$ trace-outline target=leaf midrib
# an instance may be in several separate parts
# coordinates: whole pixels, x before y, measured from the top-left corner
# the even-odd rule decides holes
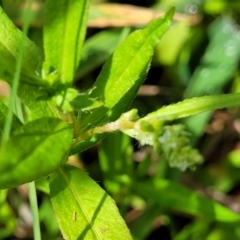
[[[73,184],[71,184],[71,182],[68,178],[66,174],[64,172],[62,168],[59,169],[61,170],[59,170],[63,177],[67,183],[69,187],[69,188],[77,201],[78,204],[83,214],[83,215],[90,226],[92,226],[91,229],[97,240],[101,240],[100,236],[97,233],[97,231],[89,218],[87,212],[83,206],[85,204],[82,204],[80,199],[78,197],[77,193],[75,192]]]
[[[139,53],[142,49],[148,43],[149,39],[151,39],[155,32],[159,31],[159,27],[163,26],[165,23],[167,26],[167,22],[164,22],[164,20],[169,21],[169,19],[163,18],[162,17],[163,24],[152,31],[151,30],[151,34],[148,35],[139,47],[134,58],[131,58],[129,62],[128,60],[128,64],[125,64],[129,67],[123,69],[125,70],[123,71],[122,72],[114,83],[112,81],[111,85],[115,85],[118,84],[119,80],[123,77],[124,77],[125,73],[127,72],[129,68],[131,68],[135,58],[139,55]],[[112,108],[118,103],[119,99],[118,99],[117,103],[116,101],[112,101],[112,99],[111,99],[103,102],[107,103],[107,105],[105,104],[103,105],[111,108]],[[135,35],[142,34],[141,32],[135,32]],[[112,103],[113,102],[114,102],[114,106],[113,104],[110,104],[110,106],[108,106],[108,103]],[[148,29],[146,28],[141,30],[144,31]],[[153,48],[152,46],[151,44],[151,48]],[[113,56],[114,58],[114,54],[113,52]]]

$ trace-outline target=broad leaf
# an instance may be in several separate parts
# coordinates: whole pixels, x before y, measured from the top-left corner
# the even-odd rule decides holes
[[[80,60],[83,42],[85,37],[88,8],[88,0],[78,1],[80,0],[61,0],[55,1],[51,0],[47,0],[45,9],[44,38],[45,61],[44,66],[44,77],[50,82],[52,81],[58,83],[59,80],[61,84],[70,84],[72,81]]]
[[[20,51],[20,47],[22,47],[22,40],[24,43],[24,50],[22,64],[22,72],[27,75],[33,76],[37,76],[40,72],[42,63],[42,56],[40,51],[38,47],[19,30],[8,17],[0,6],[0,59],[1,69],[7,70],[11,75],[14,70],[16,63],[17,57]]]
[[[15,132],[13,134],[7,142],[3,144],[0,150],[0,188],[9,188],[47,176],[55,170],[66,160],[72,140],[72,131],[67,124],[56,118],[42,118],[28,123]]]
[[[144,80],[149,68],[149,63],[153,54],[155,46],[171,24],[171,21],[174,13],[174,9],[170,9],[163,18],[160,18],[153,21],[144,29],[136,31],[128,36],[118,47],[111,57],[108,60],[105,64],[93,87],[90,97],[102,102],[105,104],[101,107],[96,109],[82,119],[81,124],[82,129],[102,124],[109,121],[112,121],[119,117],[129,106],[135,97],[139,87],[140,87]],[[79,140],[79,146],[77,146],[71,151],[74,153],[81,151],[85,148],[81,145],[87,145],[84,141]]]
[[[171,210],[179,211],[185,213],[192,215],[197,216],[203,217],[207,219],[225,222],[229,222],[240,221],[240,216],[220,204],[208,199],[201,196],[192,190],[188,189],[177,183],[162,179],[156,179],[156,180],[144,182],[135,183],[133,187],[136,192],[142,196],[155,201],[161,205],[161,206]]]
[[[114,202],[103,189],[82,170],[72,166],[65,166],[50,177],[50,192],[52,204],[61,230],[64,237],[64,239],[70,239],[99,240],[112,239],[125,240],[132,239],[124,221],[121,217]]]

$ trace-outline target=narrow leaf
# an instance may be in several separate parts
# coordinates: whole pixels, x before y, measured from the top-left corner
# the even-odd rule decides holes
[[[56,118],[42,118],[28,123],[15,132],[6,143],[5,142],[0,150],[0,188],[9,188],[47,176],[59,167],[67,158],[72,139],[72,131],[67,124]]]
[[[187,98],[212,94],[219,94],[222,90],[234,77],[237,70],[240,56],[239,26],[235,24],[235,21],[228,16],[215,19],[207,29],[209,43],[200,61],[200,63],[193,73],[184,95],[184,98]],[[212,112],[206,112],[206,113],[188,118],[183,120],[184,123],[192,134],[191,139],[196,141],[203,133],[207,123],[211,117]]]
[[[46,62],[44,64],[45,78],[51,81],[53,80],[47,78],[50,74],[52,75],[56,74],[56,77],[53,81],[59,81],[63,84],[70,84],[72,81],[80,60],[83,42],[85,37],[87,19],[88,9],[88,0],[81,0],[83,1],[75,0],[61,0],[55,1],[51,0],[47,0],[45,8],[44,41],[45,58]]]
[[[0,57],[1,69],[7,70],[11,75],[15,67],[17,58],[20,51],[20,47],[22,46],[22,39],[24,39],[24,44],[25,44],[22,63],[22,72],[28,75],[36,76],[40,73],[42,62],[42,56],[39,48],[19,30],[8,17],[0,6]]]
[[[103,140],[99,149],[99,161],[101,169],[104,175],[104,185],[108,192],[115,194],[114,197],[118,195],[122,196],[126,193],[127,189],[131,183],[131,179],[133,170],[132,153],[132,146],[130,142],[130,138],[124,134],[120,133],[110,134]]]
[[[60,228],[65,239],[103,240],[108,239],[128,240],[132,239],[124,221],[123,221],[113,200],[109,197],[105,191],[82,170],[72,166],[65,166],[58,172],[50,176],[50,190],[51,200]]]
[[[227,94],[207,96],[191,98],[192,99],[187,99],[183,101],[163,107],[156,111],[149,114],[145,117],[140,119],[139,121],[144,121],[148,122],[171,120],[187,117],[193,115],[212,110],[235,106],[240,105],[240,96],[239,92],[234,94]]]
[[[105,64],[93,87],[93,90],[90,96],[104,102],[104,111],[101,109],[97,110],[85,120],[89,122],[95,124],[97,119],[101,118],[107,114],[107,121],[111,120],[115,120],[114,118],[118,117],[120,113],[119,109],[126,109],[130,104],[136,94],[136,92],[143,82],[144,78],[148,70],[150,61],[153,54],[154,48],[160,39],[167,30],[171,24],[171,21],[174,13],[174,9],[170,9],[163,18],[160,18],[151,22],[146,28],[136,31],[128,36],[126,40],[122,42],[110,58]],[[115,109],[114,109],[117,105],[119,106]]]
[[[160,214],[161,216],[162,210],[161,206],[159,206],[159,204],[154,203],[156,204],[148,204],[151,205],[147,207],[144,211],[144,212],[131,223],[130,228],[131,233],[134,239],[134,240],[138,240],[147,239],[147,237],[151,232],[153,227],[153,223]]]
[[[153,54],[155,46],[171,24],[171,21],[174,13],[174,9],[170,9],[163,18],[160,18],[153,21],[144,29],[136,31],[128,36],[118,47],[111,57],[108,60],[105,64],[92,89],[90,97],[95,99],[104,103],[103,106],[94,110],[84,118],[82,119],[80,124],[82,129],[102,124],[106,122],[115,120],[127,109],[135,97],[139,87],[140,87],[144,80],[149,68],[149,63]],[[72,154],[83,150],[82,144],[85,145],[87,144],[80,139],[79,146],[75,146],[72,152]]]
[[[220,204],[208,199],[201,196],[192,190],[188,189],[177,183],[162,179],[157,179],[153,181],[135,183],[133,187],[136,192],[142,196],[155,201],[162,206],[171,210],[179,211],[185,213],[192,215],[197,216],[203,217],[209,220],[213,220],[225,222],[229,222],[240,221],[240,216]]]

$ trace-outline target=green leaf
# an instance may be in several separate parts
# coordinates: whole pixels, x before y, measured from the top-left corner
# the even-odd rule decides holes
[[[100,166],[104,175],[104,184],[107,191],[114,195],[114,199],[117,200],[117,195],[122,197],[119,198],[121,199],[125,193],[126,194],[131,184],[131,179],[133,172],[132,148],[129,137],[125,135],[120,132],[108,135],[103,141],[99,149],[99,160]]]
[[[1,131],[4,125],[4,124],[8,110],[8,108],[0,99],[0,131]],[[12,127],[13,129],[17,129],[21,127],[22,125],[22,124],[18,118],[17,119],[16,115],[13,116]]]
[[[85,36],[89,1],[85,0],[80,1],[78,0],[61,0],[55,1],[51,0],[47,0],[45,8],[44,39],[45,60],[44,67],[44,78],[51,82],[52,81],[58,83],[58,81],[62,84],[70,84],[73,80],[74,74],[78,66],[80,60],[83,43]]]
[[[40,91],[38,87],[23,83],[21,83],[18,89],[18,96],[21,100],[27,107],[30,111],[28,113],[30,119],[32,120],[47,116],[52,117],[57,116],[55,117],[59,117],[59,114],[55,106],[49,102],[44,100],[38,99],[38,98],[42,96],[42,92]]]
[[[45,233],[43,238],[46,239],[56,239],[59,237],[60,233],[59,229],[54,213],[51,202],[50,203],[49,192],[48,195],[44,195],[41,199],[41,205],[39,208],[39,219],[42,224],[41,226],[43,230],[44,228]],[[46,179],[46,181],[49,187],[49,183]]]
[[[179,232],[174,236],[174,240],[184,240],[201,239],[207,239],[209,232],[211,232],[213,227],[210,221],[208,221],[201,219],[196,219],[196,220],[187,225]],[[230,223],[231,225],[234,223]]]
[[[166,208],[177,211],[192,215],[197,216],[203,217],[209,220],[213,220],[225,222],[231,222],[240,221],[240,216],[220,204],[208,199],[201,196],[195,192],[177,183],[162,179],[157,179],[155,180],[135,183],[133,187],[134,189],[139,195],[155,201]]]
[[[0,38],[0,63],[1,69],[7,70],[11,74],[13,73],[16,63],[16,61],[20,51],[20,47],[22,46],[22,38],[24,41],[24,50],[22,64],[22,72],[27,75],[36,76],[40,74],[41,67],[42,63],[42,55],[39,48],[19,30],[8,17],[0,6],[0,33],[1,31]]]
[[[71,101],[71,104],[74,110],[83,111],[91,111],[91,110],[99,107],[103,105],[103,103],[92,98],[89,98],[88,94],[83,93],[81,94],[80,94],[75,98]]]
[[[153,54],[155,46],[171,24],[171,22],[174,12],[173,8],[166,13],[164,17],[154,20],[144,29],[136,31],[131,34],[121,43],[113,54],[104,65],[100,74],[98,77],[96,82],[93,87],[93,91],[90,93],[90,97],[103,102],[103,106],[94,110],[84,118],[82,120],[80,124],[82,129],[93,126],[99,125],[117,119],[129,106],[133,100],[147,73],[149,68],[149,63]],[[81,152],[83,148],[82,144],[86,145],[84,141],[79,141],[79,146],[75,146],[71,153]]]
[[[38,178],[47,176],[55,170],[66,160],[72,140],[72,131],[68,126],[68,125],[59,119],[55,118],[42,118],[28,123],[15,132],[13,134],[7,142],[3,144],[0,150],[0,188],[8,188],[12,187],[38,179]]]
[[[224,17],[222,18],[217,18],[208,28],[208,35],[210,42],[207,48],[202,57],[199,65],[194,72],[189,84],[185,92],[185,98],[208,95],[213,94],[218,94],[221,90],[230,80],[238,66],[240,55],[239,30],[234,21],[234,20],[228,17]],[[211,80],[209,83],[209,78]]]
[[[190,116],[196,114],[202,113],[207,111],[229,107],[240,105],[240,93],[236,93],[234,94],[226,94],[206,96],[201,97],[197,97],[189,99],[163,107],[156,111],[151,113],[144,117],[139,120],[139,122],[142,121],[151,122],[149,123],[158,125],[160,121],[169,121]]]
[[[149,205],[143,212],[143,213],[132,222],[130,226],[130,230],[134,240],[138,240],[147,239],[147,236],[151,233],[154,220],[161,215],[162,211],[161,205],[160,207],[159,204],[154,203],[156,204],[149,204]]]
[[[51,102],[59,108],[64,112],[72,112],[73,110],[71,103],[71,101],[75,99],[78,95],[78,91],[76,89],[72,88],[68,88],[64,87],[58,92],[59,91],[56,91],[54,96],[52,97]]]
[[[156,47],[156,49],[154,57],[154,61],[159,63],[163,65],[172,66],[178,61],[179,55],[184,48],[184,45],[186,45],[189,38],[190,33],[190,29],[191,29],[189,25],[186,21],[180,21],[175,23],[173,27],[166,33],[162,39],[162,40]]]
[[[227,17],[217,18],[208,28],[208,38],[210,42],[203,56],[200,61],[200,65],[197,67],[192,76],[189,84],[185,92],[184,97],[187,98],[212,94],[219,94],[225,85],[229,83],[237,70],[240,56],[239,29],[232,18]],[[188,118],[183,120],[184,123],[194,136],[190,137],[195,140],[202,135],[207,123],[212,115],[211,111],[206,113]]]
[[[65,166],[50,177],[50,190],[51,200],[57,219],[59,225],[63,235],[64,239],[78,239],[91,240],[112,239],[125,240],[132,239],[124,221],[123,221],[113,200],[109,197],[105,191],[82,170],[72,166]]]
[[[223,223],[219,223],[215,225],[213,229],[212,227],[211,229],[208,233],[207,237],[203,239],[210,240],[217,240],[215,239],[222,240],[229,239],[233,240],[237,240],[240,238],[240,234],[238,228],[239,230],[239,223],[234,223],[236,224],[230,223],[232,224]]]
[[[117,29],[112,29],[110,30],[100,31],[100,32],[89,38],[85,41],[82,51],[82,56],[81,63],[77,71],[77,79],[81,78],[82,77],[96,68],[100,66],[105,62],[115,49],[120,42],[125,36],[125,32],[123,29],[122,32]]]
[[[149,63],[153,54],[155,46],[171,24],[171,21],[174,13],[174,9],[170,9],[163,18],[160,18],[153,21],[145,28],[134,32],[128,36],[126,40],[122,42],[110,58],[105,64],[93,87],[93,90],[90,96],[104,102],[104,111],[101,109],[92,113],[86,120],[91,124],[95,124],[97,119],[105,117],[105,121],[114,120],[121,114],[120,109],[127,109],[136,94],[136,92],[141,85],[149,68]],[[104,120],[100,121],[104,123]]]
[[[13,212],[13,211],[7,200],[7,195],[8,191],[6,190],[1,190],[0,199],[0,239],[6,239],[11,236],[14,232],[16,228],[16,223],[17,223],[15,215]]]

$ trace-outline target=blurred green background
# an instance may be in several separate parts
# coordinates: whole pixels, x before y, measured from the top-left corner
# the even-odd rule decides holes
[[[200,114],[174,123],[183,123],[191,134],[190,139],[192,143],[204,157],[204,163],[194,171],[181,172],[180,170],[170,167],[148,147],[140,147],[137,142],[119,133],[110,135],[96,146],[71,159],[72,164],[83,167],[115,200],[132,233],[134,239],[139,240],[149,239],[180,240],[213,240],[240,239],[240,229],[239,220],[232,219],[226,209],[218,207],[217,202],[238,214],[240,214],[240,108],[236,107]],[[114,1],[92,0],[89,15],[89,25],[81,63],[76,75],[75,87],[81,91],[85,91],[91,87],[100,71],[102,65],[118,45],[123,40],[134,30],[139,28],[171,6],[176,6],[176,14],[171,28],[156,47],[150,71],[145,81],[131,107],[139,109],[139,115],[142,116],[163,106],[192,97],[223,93],[240,92],[239,62],[240,56],[240,2],[236,0],[162,0]],[[8,191],[1,191],[0,200],[0,239],[32,239],[32,225],[26,186],[22,186]],[[49,201],[44,180],[39,180],[37,184],[39,189],[38,196],[43,239],[61,239],[60,234]],[[32,6],[32,23],[29,33],[30,38],[42,48],[42,30],[44,1],[35,0]],[[22,13],[26,7],[24,1],[1,1],[5,10],[18,27],[22,27]]]

